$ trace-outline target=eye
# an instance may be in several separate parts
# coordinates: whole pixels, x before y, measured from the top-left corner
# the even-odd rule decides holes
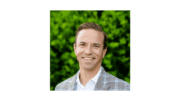
[[[85,46],[85,44],[80,44],[80,46]]]
[[[100,46],[96,45],[93,47],[100,48],[98,47]]]

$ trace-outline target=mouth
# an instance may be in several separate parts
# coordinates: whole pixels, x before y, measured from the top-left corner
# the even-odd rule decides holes
[[[85,60],[94,60],[96,58],[90,57],[81,57]]]

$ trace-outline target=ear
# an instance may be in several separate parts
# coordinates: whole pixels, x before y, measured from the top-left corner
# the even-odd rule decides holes
[[[73,47],[74,45],[74,51],[76,55],[76,47],[74,42]]]
[[[104,49],[103,50],[103,59],[106,54],[107,50],[107,49],[108,48]]]

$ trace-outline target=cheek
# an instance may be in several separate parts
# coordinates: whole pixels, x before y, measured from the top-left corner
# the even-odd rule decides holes
[[[77,49],[76,52],[76,56],[79,57],[83,52],[83,50],[81,49]]]
[[[95,50],[94,52],[96,55],[97,56],[100,58],[103,56],[103,51],[99,50]]]

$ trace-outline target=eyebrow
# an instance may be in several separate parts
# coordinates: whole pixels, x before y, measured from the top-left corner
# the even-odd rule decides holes
[[[82,41],[81,41],[78,43],[87,43]]]
[[[98,43],[94,43],[93,45],[97,45],[101,46],[102,45]]]
[[[93,43],[93,45],[97,45],[101,46],[101,44],[97,43]],[[86,42],[81,41],[78,43],[82,43],[85,44]]]

